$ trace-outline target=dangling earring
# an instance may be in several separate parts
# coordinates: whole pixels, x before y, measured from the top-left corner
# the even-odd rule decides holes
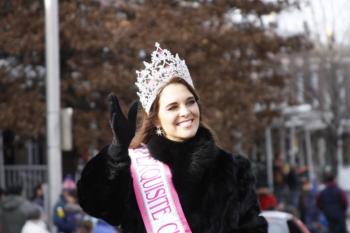
[[[163,132],[161,128],[162,127],[157,126],[156,129],[156,134],[159,136],[163,136]]]

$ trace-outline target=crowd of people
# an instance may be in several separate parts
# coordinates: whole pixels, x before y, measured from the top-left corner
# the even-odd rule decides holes
[[[0,189],[0,233],[48,233],[52,232],[63,233],[118,233],[117,229],[108,224],[103,220],[94,218],[88,215],[82,210],[77,201],[76,185],[71,176],[67,176],[63,181],[62,192],[59,199],[52,210],[52,219],[48,219],[44,209],[44,197],[43,184],[39,184],[34,188],[32,197],[28,198],[22,197],[22,185],[14,185],[10,186],[5,189]],[[51,225],[55,227],[55,231],[49,226]]]
[[[348,198],[346,192],[340,188],[336,181],[335,172],[328,168],[317,178],[310,180],[307,174],[307,168],[303,167],[291,166],[276,159],[274,166],[274,191],[263,185],[257,188],[261,210],[279,210],[289,212],[300,218],[305,224],[311,233],[347,233],[346,220],[347,220]]]
[[[301,219],[309,229],[310,233],[346,233],[346,211],[348,207],[348,200],[346,194],[337,184],[334,174],[330,172],[324,175],[322,183],[315,181],[303,180],[302,175],[297,169],[291,170],[285,168],[282,179],[277,178],[277,182],[274,193],[268,187],[258,187],[257,190],[261,210],[280,210],[290,212]],[[0,188],[0,233],[50,233],[49,222],[44,211],[44,199],[43,184],[38,184],[34,189],[32,198],[25,199],[21,194],[22,190],[20,186],[13,186],[9,187],[5,190]],[[77,194],[75,181],[69,176],[65,178],[61,195],[54,208],[51,222],[57,229],[57,233],[117,233],[118,229],[110,225],[102,219],[97,219],[88,215],[82,210],[77,201]],[[294,188],[293,192],[289,191]]]

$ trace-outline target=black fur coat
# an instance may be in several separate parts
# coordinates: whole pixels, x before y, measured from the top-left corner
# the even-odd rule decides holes
[[[184,213],[193,233],[267,233],[267,224],[264,218],[258,216],[260,211],[254,185],[255,180],[251,170],[250,162],[242,156],[229,154],[216,146],[210,133],[207,129],[200,127],[195,137],[182,143],[172,141],[160,136],[153,136],[147,145],[153,157],[167,164],[172,172],[174,185],[179,197]],[[131,174],[128,166],[116,166],[114,179],[109,179],[109,173],[106,165],[107,147],[87,163],[78,184],[78,196],[80,205],[88,214],[105,220],[113,225],[119,225],[124,233],[141,233],[146,232],[137,204],[133,189]]]

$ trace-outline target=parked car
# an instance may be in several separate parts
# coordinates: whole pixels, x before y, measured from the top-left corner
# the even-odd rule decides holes
[[[310,233],[306,226],[302,223],[303,222],[291,214],[286,212],[278,211],[264,211],[260,214],[267,220],[268,224],[268,233]]]

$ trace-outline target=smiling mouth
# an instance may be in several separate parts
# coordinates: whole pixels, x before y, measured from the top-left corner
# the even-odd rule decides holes
[[[195,120],[192,119],[188,119],[190,120],[186,120],[178,123],[175,125],[180,126],[189,127],[193,122]]]

